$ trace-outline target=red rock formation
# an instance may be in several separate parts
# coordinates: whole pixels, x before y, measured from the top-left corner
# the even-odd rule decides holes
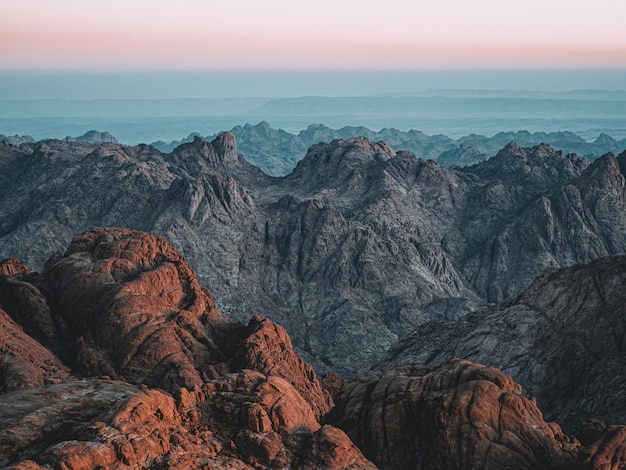
[[[598,420],[594,419],[583,423],[579,429],[575,432],[576,436],[585,447],[581,451],[579,455],[579,459],[587,468],[607,470],[618,470],[626,467],[626,426],[607,425]]]
[[[0,461],[1,465],[14,464],[18,468],[35,468],[32,462],[69,470],[92,468],[152,468],[156,465],[166,464],[166,468],[202,468],[203,464],[215,469],[235,461],[233,468],[249,468],[235,458],[219,455],[221,446],[209,432],[194,434],[184,427],[172,396],[160,391],[137,388],[126,383],[103,380],[90,379],[81,381],[72,381],[40,389],[16,392],[0,396],[0,420],[4,425],[0,432],[0,455],[15,456],[24,463],[18,464],[10,460]],[[22,403],[20,407],[9,406],[13,403]],[[181,466],[181,462],[188,462],[190,466]]]
[[[50,409],[33,411],[37,418],[49,421],[40,424],[43,433],[28,437],[26,430],[12,425],[0,432],[0,445],[5,439],[8,455],[19,456],[22,468],[43,463],[69,469],[123,464],[135,468],[166,464],[170,468],[230,467],[235,468],[344,468],[373,468],[343,432],[330,426],[321,427],[317,419],[333,407],[332,399],[317,379],[312,368],[298,357],[285,330],[258,315],[247,326],[231,322],[218,313],[208,292],[202,290],[185,260],[161,237],[123,229],[92,230],[74,239],[64,255],[51,258],[41,275],[25,280],[4,276],[0,285],[0,296],[17,311],[30,311],[38,298],[50,313],[47,302],[53,306],[53,314],[68,325],[61,338],[74,344],[75,354],[72,363],[85,376],[107,376],[134,384],[165,389],[177,398],[144,387],[141,394],[129,384],[107,380],[65,384],[67,388],[37,389],[52,402]],[[46,382],[34,373],[40,369],[31,357],[31,367],[18,369],[24,377],[11,378],[12,389],[42,387]],[[93,417],[112,395],[130,400],[114,409],[114,413]],[[32,394],[6,396],[6,400],[31,401]],[[10,346],[20,360],[28,354],[21,349]],[[67,437],[57,426],[74,426]],[[65,410],[70,410],[75,422],[68,423]],[[60,424],[52,423],[54,414],[60,414]],[[18,370],[11,362],[7,374]],[[6,324],[17,327],[6,314]],[[23,422],[36,418],[20,416]],[[48,362],[57,359],[50,352]],[[119,396],[119,386],[127,391]],[[97,403],[83,398],[90,395]],[[32,283],[41,287],[47,298]],[[164,423],[155,423],[153,415]]]
[[[55,297],[59,312],[78,339],[77,367],[88,375],[112,375],[136,384],[144,383],[176,393],[182,385],[192,389],[203,384],[203,375],[212,374],[209,365],[223,361],[221,353],[210,335],[213,330],[227,324],[227,320],[218,313],[209,294],[200,288],[193,272],[182,257],[161,237],[124,229],[105,229],[90,231],[74,239],[64,256],[50,261],[41,276]]]
[[[369,383],[351,382],[347,384],[329,421],[344,429],[365,454],[383,469],[471,469],[475,468],[502,469],[567,468],[560,466],[576,463],[576,454],[580,446],[577,440],[564,435],[558,424],[545,422],[534,401],[523,396],[519,385],[498,370],[459,360],[452,360],[431,371],[424,368],[398,368],[383,375],[380,380]]]
[[[27,274],[31,272],[29,268],[23,263],[19,260],[15,258],[10,258],[0,261],[0,274],[6,276],[13,276],[20,273]]]
[[[268,375],[278,376],[290,382],[295,388],[307,401],[318,419],[333,407],[333,401],[328,391],[319,382],[312,367],[301,359],[293,350],[290,338],[284,328],[259,315],[251,319],[245,331],[246,337],[242,344],[237,360],[239,368],[247,368],[256,370]]]
[[[554,469],[617,470],[626,464],[626,428],[589,422],[572,437],[565,435],[557,424],[546,423],[534,400],[522,395],[521,387],[499,370],[455,359],[432,370],[408,366],[391,370],[374,382],[346,382],[331,373],[320,383],[311,367],[294,352],[285,329],[258,315],[245,326],[219,315],[208,292],[201,289],[185,260],[161,237],[123,229],[100,229],[76,237],[65,254],[51,259],[40,276],[14,262],[0,278],[0,305],[7,305],[8,314],[0,309],[0,466],[23,470],[104,468],[119,469],[127,468],[338,469],[376,469],[361,451],[384,469]],[[50,322],[38,330],[38,338],[66,347],[58,357],[19,327],[23,321],[33,328],[39,321]],[[83,376],[107,375],[112,378],[75,380],[59,358],[67,361]],[[332,394],[338,403],[334,410]]]
[[[64,325],[61,319],[54,319],[44,296],[30,281],[33,276],[29,276],[30,269],[18,260],[10,259],[1,264],[4,275],[0,275],[0,306],[33,337],[47,346],[57,348],[59,347],[59,329],[63,329]]]
[[[203,468],[262,469],[267,468],[330,469],[351,468],[374,469],[344,433],[331,426],[320,427],[308,405],[290,384],[278,377],[267,377],[252,370],[210,381],[194,393],[183,391],[178,404],[165,392],[132,386],[118,381],[92,379],[68,382],[44,388],[10,393],[0,396],[0,457],[0,465],[23,469],[37,469],[44,465],[70,470],[90,468],[171,468],[178,469]]]
[[[70,378],[70,370],[62,364],[56,356],[27,334],[23,330],[5,311],[0,310],[0,393],[29,388],[41,387],[46,384],[60,383]]]

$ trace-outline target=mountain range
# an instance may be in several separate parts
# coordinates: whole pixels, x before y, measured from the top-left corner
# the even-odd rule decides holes
[[[610,153],[592,162],[542,145],[525,149],[512,142],[491,159],[469,167],[448,169],[364,137],[316,144],[288,177],[272,178],[246,161],[237,150],[234,133],[223,133],[210,143],[198,137],[167,155],[147,145],[132,147],[81,142],[49,141],[15,146],[0,143],[1,187],[0,256],[16,256],[37,269],[55,252],[61,252],[75,234],[96,226],[120,226],[163,234],[197,269],[200,282],[210,288],[222,313],[244,320],[259,312],[285,326],[299,352],[320,372],[333,371],[349,377],[366,374],[398,339],[420,325],[436,319],[452,319],[519,294],[544,270],[626,253],[626,217],[624,209],[624,152],[618,158]]]
[[[149,145],[124,146],[114,142],[93,143],[71,139],[0,145],[0,259],[0,327],[0,466],[18,469],[68,468],[409,468],[620,469],[626,464],[623,351],[626,232],[626,153],[603,155],[592,162],[543,144],[525,148],[510,141],[491,158],[469,166],[448,168],[364,137],[316,143],[285,177],[270,177],[239,154],[234,133],[226,132],[209,141],[197,136],[166,154]]]
[[[289,174],[295,166],[306,154],[309,147],[318,143],[341,139],[347,140],[351,138],[362,136],[372,141],[386,141],[396,150],[407,150],[421,158],[435,160],[444,167],[471,165],[490,158],[512,140],[522,147],[531,147],[544,143],[567,153],[575,153],[591,160],[610,152],[617,154],[626,147],[626,139],[618,140],[602,132],[594,141],[588,141],[573,132],[501,132],[489,137],[477,134],[471,134],[457,139],[453,139],[444,135],[428,135],[417,130],[403,131],[392,128],[386,128],[376,132],[362,126],[346,126],[339,129],[333,129],[320,124],[313,124],[296,134],[280,129],[275,129],[268,123],[263,121],[255,125],[248,124],[234,127],[231,131],[236,137],[239,149],[247,160],[272,176],[283,176]],[[184,139],[168,143],[160,141],[150,144],[163,152],[169,153],[181,144],[191,142],[197,134],[192,134]],[[214,139],[218,134],[205,137],[208,141]]]
[[[557,423],[545,421],[535,399],[526,397],[519,384],[499,370],[460,359],[448,360],[431,369],[422,365],[397,366],[368,381],[344,381],[334,373],[319,379],[311,367],[296,355],[286,330],[257,314],[245,324],[230,320],[218,311],[208,290],[201,288],[188,264],[164,238],[128,229],[96,229],[75,236],[64,253],[51,257],[40,274],[13,258],[0,262],[0,466],[15,470],[108,468],[357,469],[540,469],[619,470],[626,462],[626,428],[592,419],[579,424],[575,431],[566,434]],[[557,271],[536,282],[525,297],[560,296],[553,283],[604,281],[622,291],[626,271],[623,257]],[[598,374],[593,382],[617,393],[611,403],[620,404],[624,375]],[[580,327],[604,316],[602,305],[586,302],[577,319]],[[570,357],[552,356],[566,368],[560,375],[582,372]],[[551,393],[558,404],[566,391],[556,379]],[[624,306],[605,315],[618,320]],[[611,325],[601,322],[596,331]],[[601,395],[595,402],[602,408]]]

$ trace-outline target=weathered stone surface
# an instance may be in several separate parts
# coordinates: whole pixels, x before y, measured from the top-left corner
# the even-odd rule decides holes
[[[546,423],[535,402],[521,395],[521,387],[500,371],[465,361],[456,360],[443,364],[434,370],[407,367],[391,370],[374,382],[350,382],[345,385],[336,407],[328,419],[343,429],[373,462],[385,469],[470,469],[474,468],[497,469],[506,468],[510,469],[565,468],[576,463],[580,444],[575,438],[567,437],[556,423]]]
[[[73,381],[38,389],[11,393],[0,396],[0,421],[4,425],[0,429],[0,464],[22,469],[37,468],[33,463],[66,469],[78,469],[103,467],[115,469],[130,468],[184,468],[185,464],[216,468],[232,464],[232,468],[250,468],[234,456],[221,455],[221,445],[210,432],[190,430],[182,425],[181,417],[171,396],[161,391],[137,388],[125,383],[106,380],[90,380]]]
[[[69,342],[75,353],[65,356],[80,376],[111,376],[125,381],[106,379],[75,380],[58,358],[25,333],[4,311],[0,310],[0,376],[2,386],[0,400],[0,465],[24,469],[45,466],[69,469],[98,468],[295,468],[306,469],[375,468],[342,431],[328,426],[321,427],[317,419],[333,407],[332,397],[321,385],[312,368],[297,356],[284,329],[257,315],[247,326],[232,322],[217,312],[208,291],[201,289],[186,261],[161,237],[126,229],[95,229],[74,238],[64,255],[52,257],[41,274],[19,279],[3,275],[1,288],[12,291],[14,299],[38,295],[68,326],[56,332],[59,343]],[[25,313],[19,317],[28,322],[34,317]],[[7,303],[26,309],[27,304]]]
[[[13,276],[17,274],[28,274],[31,272],[27,265],[15,258],[10,258],[0,261],[0,275],[9,276]]]
[[[211,142],[197,138],[166,155],[149,146],[126,147],[110,143],[99,145],[50,141],[16,147],[0,143],[0,201],[0,256],[18,256],[37,271],[54,251],[62,252],[72,236],[95,226],[124,226],[163,234],[198,269],[200,282],[210,288],[222,313],[246,322],[258,312],[287,328],[296,350],[320,372],[336,371],[346,376],[362,375],[384,355],[390,345],[415,328],[437,318],[459,318],[481,306],[519,294],[544,270],[626,253],[626,219],[624,207],[624,176],[618,159],[609,154],[590,164],[585,160],[559,152],[544,144],[529,149],[510,144],[488,161],[467,168],[450,170],[382,143],[359,138],[314,145],[292,173],[284,178],[269,178],[238,154],[233,133],[224,133]],[[390,141],[402,137],[387,131]]]
[[[374,468],[343,432],[331,426],[320,427],[310,407],[289,383],[277,377],[267,377],[254,371],[244,371],[205,384],[193,393],[183,391],[178,406],[171,396],[161,391],[135,387],[119,381],[91,379],[0,395],[0,466],[19,469],[31,469],[43,465],[66,469],[105,468],[234,468],[311,469]]]
[[[209,294],[200,288],[194,274],[185,261],[165,239],[145,233],[118,229],[104,229],[86,232],[74,239],[63,256],[51,259],[46,265],[41,277],[49,289],[49,296],[75,337],[79,338],[76,365],[86,375],[113,375],[132,383],[161,387],[175,394],[182,386],[190,388],[203,384],[201,375],[208,364],[219,362],[221,355],[208,333],[209,327],[218,327],[226,321],[217,311]]]
[[[32,284],[38,278],[37,274],[30,274],[30,270],[22,263],[16,260],[9,260],[10,264],[3,263],[5,270],[12,275],[0,275],[0,306],[17,322],[24,328],[27,333],[48,347],[58,351],[62,350],[62,345],[59,340],[59,331],[65,328],[62,318],[54,317],[44,296],[39,289]]]
[[[41,310],[40,299],[53,321],[57,344],[71,344],[62,356],[82,376],[103,375],[125,379],[95,378],[74,379],[56,355],[26,334],[14,319],[0,310],[0,384],[0,466],[18,469],[146,468],[327,469],[419,469],[478,468],[619,470],[626,459],[624,426],[589,421],[568,437],[557,424],[545,421],[534,400],[523,396],[521,386],[499,370],[456,359],[434,368],[407,366],[393,369],[372,382],[344,382],[336,375],[327,375],[321,384],[310,366],[298,357],[285,330],[259,315],[246,325],[232,322],[218,313],[207,291],[202,290],[184,258],[162,237],[126,229],[94,229],[76,237],[64,254],[52,257],[41,274],[31,273],[15,261],[14,276],[1,276],[1,299],[17,313],[17,322],[37,319],[28,309]],[[558,331],[598,356],[619,355],[620,342],[598,346],[601,331],[613,331],[619,339],[626,257],[621,257],[547,273],[508,307],[521,303],[538,311],[553,324],[534,336],[538,343]],[[607,361],[607,370],[581,383],[619,411],[620,390],[610,378],[620,377],[619,361]],[[537,376],[554,388],[554,395],[569,413],[574,407],[569,399],[583,403],[578,388],[562,389],[567,367],[548,378],[537,365]],[[450,311],[449,301],[430,303],[461,328],[483,311],[459,319]],[[496,349],[505,347],[494,322],[495,340],[483,343]],[[520,334],[531,330],[532,323],[514,320]],[[595,387],[601,383],[616,394],[612,399]],[[590,339],[587,347],[577,335],[584,330]],[[543,361],[550,366],[550,357],[566,361],[552,351]],[[526,346],[521,341],[511,354]],[[581,356],[569,350],[570,360]],[[437,339],[444,342],[450,338],[443,334]]]
[[[284,328],[258,315],[251,319],[244,333],[245,339],[233,362],[236,369],[251,369],[259,371],[267,375],[280,377],[290,382],[311,407],[317,420],[332,408],[333,402],[329,393],[318,380],[312,367],[301,359],[293,350],[290,338]]]
[[[532,285],[518,297],[497,307],[473,313],[461,320],[432,322],[417,329],[391,349],[384,363],[388,366],[400,364],[418,364],[435,365],[455,356],[478,362],[488,362],[514,377],[530,395],[536,396],[540,407],[549,419],[559,422],[569,432],[584,419],[596,417],[613,424],[626,423],[626,391],[622,385],[626,377],[623,335],[626,330],[624,306],[626,302],[626,256],[596,259],[588,264],[582,264],[560,270],[548,271],[536,279]]]
[[[41,387],[45,384],[58,383],[70,379],[70,372],[53,353],[27,334],[23,330],[6,312],[0,309],[0,394],[16,390]]]
[[[609,426],[596,419],[584,423],[576,430],[575,435],[584,447],[580,452],[579,459],[581,466],[585,465],[587,468],[607,470],[620,469],[626,465],[626,427],[622,425],[618,426]]]

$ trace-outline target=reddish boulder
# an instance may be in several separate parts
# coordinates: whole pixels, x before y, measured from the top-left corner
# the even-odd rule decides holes
[[[622,425],[608,425],[596,419],[584,422],[576,431],[575,435],[584,447],[579,454],[579,461],[581,461],[581,467],[600,470],[620,470],[626,468],[626,426]]]
[[[235,457],[220,454],[221,444],[208,432],[202,432],[184,427],[172,397],[162,391],[143,389],[118,381],[89,379],[68,382],[39,389],[15,392],[0,396],[0,422],[4,423],[0,431],[0,465],[23,469],[38,469],[37,465],[72,470],[91,468],[157,468],[161,465],[166,468],[250,468]],[[190,464],[186,467],[181,462]]]
[[[9,276],[13,276],[17,274],[28,274],[31,272],[27,265],[15,258],[10,258],[0,261],[0,275]]]
[[[404,367],[390,371],[373,383],[351,382],[347,383],[328,421],[343,429],[370,459],[385,469],[471,469],[475,468],[496,469],[508,469],[567,468],[575,463],[580,445],[578,441],[565,435],[557,424],[545,422],[534,401],[523,396],[519,385],[498,370],[460,360],[453,360],[434,369]]]
[[[318,419],[333,407],[333,402],[329,392],[320,383],[312,367],[298,356],[293,349],[291,340],[284,328],[257,314],[250,321],[245,331],[246,336],[235,359],[236,369],[244,368],[257,370],[267,375],[281,377],[291,383],[295,388],[307,401]]]
[[[343,432],[330,426],[320,428],[310,408],[289,383],[277,377],[266,377],[252,370],[236,374],[232,374],[206,384],[194,393],[183,390],[178,405],[170,395],[162,391],[133,386],[123,382],[98,379],[71,381],[34,390],[13,392],[0,397],[0,466],[21,469],[59,468],[69,470],[92,468],[132,469],[153,468],[188,469],[192,468],[271,469],[293,468],[302,470],[355,468],[375,469]]]
[[[64,325],[62,319],[53,317],[44,295],[32,282],[36,278],[36,274],[31,275],[30,271],[27,266],[15,259],[10,259],[0,263],[0,292],[0,306],[30,335],[47,346],[55,348],[60,348],[59,335],[59,328],[63,329]]]
[[[375,469],[343,431],[328,425],[321,427],[315,417],[310,405],[290,383],[278,376],[266,376],[250,369],[238,373],[226,375],[205,385],[193,394],[183,394],[179,408],[188,421],[203,424],[213,431],[220,442],[229,443],[241,459],[257,468],[341,469],[348,468]]]
[[[160,387],[177,394],[181,386],[192,389],[203,384],[203,374],[212,374],[207,365],[223,361],[223,356],[211,337],[211,332],[227,324],[227,320],[218,313],[209,294],[200,288],[194,274],[185,261],[164,238],[145,233],[122,229],[101,229],[87,232],[74,239],[64,256],[48,261],[42,275],[42,281],[48,284],[53,303],[78,339],[77,348],[77,368],[87,375],[112,375],[133,383]]]

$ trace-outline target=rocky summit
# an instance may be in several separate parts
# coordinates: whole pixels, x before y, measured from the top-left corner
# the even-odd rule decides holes
[[[23,270],[3,277],[0,319],[2,327],[0,442],[0,465],[16,468],[37,468],[48,465],[57,468],[206,468],[315,468],[336,468],[335,455],[345,466],[373,467],[341,430],[317,422],[334,405],[331,397],[310,367],[295,354],[285,330],[257,315],[246,325],[228,320],[216,310],[209,292],[201,288],[187,263],[164,238],[125,229],[106,229],[87,232],[74,239],[63,255],[49,259],[40,275]],[[43,330],[34,319],[39,316],[50,320]]]
[[[446,361],[431,369],[423,366],[399,366],[370,381],[344,381],[333,373],[319,380],[312,368],[297,355],[285,330],[258,314],[245,324],[228,319],[217,310],[208,290],[200,286],[193,270],[165,238],[135,230],[110,228],[87,231],[75,237],[64,252],[50,258],[39,273],[14,258],[0,262],[0,467],[18,470],[109,468],[113,469],[377,469],[544,469],[617,470],[626,465],[626,430],[623,426],[606,424],[596,419],[585,422],[572,434],[566,434],[557,423],[545,421],[535,399],[525,396],[520,385],[501,371],[461,359]],[[545,290],[540,279],[534,290]]]
[[[163,235],[197,269],[199,282],[209,288],[218,309],[225,315],[245,322],[258,313],[286,327],[296,350],[321,373],[335,372],[347,377],[364,376],[384,356],[390,346],[411,331],[434,320],[454,320],[488,305],[519,295],[542,271],[588,262],[598,257],[626,255],[626,223],[624,175],[626,155],[607,154],[593,162],[541,145],[525,149],[511,142],[490,159],[472,166],[450,169],[364,137],[314,144],[289,176],[272,178],[249,163],[237,149],[234,133],[223,133],[209,143],[198,136],[167,154],[146,145],[129,147],[110,142],[99,144],[51,140],[18,146],[0,142],[0,257],[17,257],[39,272],[52,254],[63,251],[74,235],[94,227],[125,227]]]

